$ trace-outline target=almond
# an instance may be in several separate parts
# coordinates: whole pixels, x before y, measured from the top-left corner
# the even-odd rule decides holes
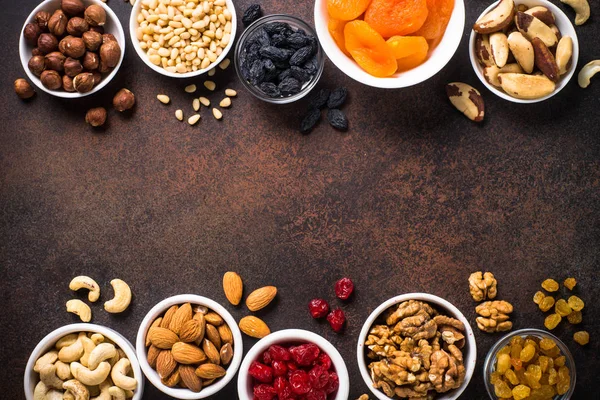
[[[195,374],[200,378],[209,380],[212,379],[216,379],[222,377],[226,374],[226,370],[222,367],[218,365],[210,363],[200,365],[195,371]]]
[[[220,364],[220,356],[219,351],[211,341],[207,339],[204,339],[202,343],[202,348],[204,352],[212,364]]]
[[[206,356],[204,352],[197,346],[186,343],[180,342],[176,342],[171,350],[174,360],[182,364],[197,364],[202,362],[206,360]]]
[[[154,345],[150,345],[147,352],[147,360],[149,365],[153,368],[155,369],[158,356],[160,354],[161,350],[155,346]]]
[[[228,365],[233,357],[233,348],[231,344],[227,343],[221,347],[220,354],[221,364],[226,365]]]
[[[165,328],[169,328],[170,323],[173,317],[173,316],[178,309],[179,307],[178,305],[174,305],[168,309],[164,315],[160,325],[160,327]]]
[[[257,311],[267,306],[275,297],[277,293],[277,288],[273,286],[265,286],[254,291],[249,295],[246,301],[246,305],[250,311]]]
[[[159,376],[163,379],[170,376],[177,367],[177,363],[174,358],[170,350],[162,350],[157,357],[156,364],[156,370]]]
[[[222,325],[224,322],[221,316],[216,313],[212,311],[210,311],[204,316],[207,323],[214,325],[215,327],[218,326]]]
[[[231,330],[227,324],[223,324],[217,328],[222,343],[228,343],[233,344],[233,335]]]
[[[193,342],[197,340],[200,335],[204,333],[204,328],[199,320],[191,319],[183,324],[180,331],[179,337],[182,342]]]
[[[198,321],[200,323],[200,327],[201,331],[199,335],[195,341],[194,341],[197,346],[199,346],[201,342],[205,335],[206,327],[207,325],[203,313],[198,312],[194,315],[193,319]]]
[[[242,298],[243,292],[243,283],[241,277],[236,272],[229,271],[224,274],[223,279],[223,288],[225,295],[229,302],[233,305],[239,305]]]
[[[184,305],[180,306],[174,314],[172,319],[169,325],[169,329],[179,335],[182,325],[186,322],[192,319],[192,308],[190,303],[185,303]]]
[[[181,365],[179,368],[179,372],[182,383],[189,389],[194,392],[200,392],[203,386],[202,381],[195,373],[195,367],[187,365]]]
[[[154,327],[149,330],[148,336],[149,334],[151,344],[161,349],[170,349],[175,343],[179,341],[178,335],[166,328]]]
[[[159,327],[161,323],[163,318],[161,317],[157,317],[152,323],[149,330],[146,335],[145,344],[146,347],[150,346],[151,344],[149,336],[150,329],[154,327]]]
[[[254,316],[246,316],[240,320],[239,325],[242,332],[249,336],[256,338],[262,338],[266,336],[271,333],[269,327],[260,319]]]
[[[165,378],[162,378],[161,381],[165,386],[169,387],[173,387],[177,386],[180,382],[180,375],[179,368],[172,373],[172,374]]]
[[[210,340],[217,348],[220,348],[222,343],[221,338],[217,329],[217,328],[210,324],[207,324],[205,334],[206,338]]]

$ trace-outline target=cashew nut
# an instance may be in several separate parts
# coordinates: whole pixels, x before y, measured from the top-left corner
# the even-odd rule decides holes
[[[125,400],[126,398],[126,393],[122,388],[115,386],[113,386],[109,388],[109,393],[112,397],[115,400]]]
[[[84,353],[83,343],[79,340],[77,340],[70,345],[61,348],[58,354],[58,359],[65,363],[69,363],[80,359]]]
[[[73,313],[79,316],[83,322],[89,322],[91,319],[91,311],[90,307],[79,299],[71,299],[66,304],[67,312]]]
[[[63,393],[62,391],[54,390],[50,390],[46,395],[44,398],[44,400],[63,400]]]
[[[99,299],[100,295],[100,288],[95,280],[87,276],[78,276],[73,278],[69,285],[69,288],[74,291],[82,289],[89,289],[88,297],[89,302],[95,302]]]
[[[53,364],[58,358],[58,352],[53,350],[46,353],[39,358],[38,359],[35,363],[35,364],[33,368],[34,372],[40,372],[41,368],[48,364]]]
[[[50,389],[41,381],[35,386],[35,387],[33,396],[34,400],[44,400],[46,395]]]
[[[580,87],[585,88],[589,86],[591,78],[597,73],[600,72],[600,60],[595,60],[586,64],[580,71],[578,75],[578,83]]]
[[[85,385],[89,386],[98,385],[104,381],[109,376],[111,369],[111,365],[107,362],[102,362],[98,365],[96,369],[92,371],[81,364],[77,362],[70,363],[72,375],[78,380]]]
[[[63,385],[63,381],[56,376],[56,366],[53,364],[46,364],[40,371],[40,379],[48,388],[61,389]]]
[[[111,373],[111,377],[115,385],[125,390],[135,390],[137,386],[137,379],[127,376],[131,365],[129,359],[125,358],[121,358],[113,367]]]
[[[105,340],[104,336],[102,334],[98,333],[92,333],[90,337],[93,342],[97,345],[104,342]]]
[[[99,385],[100,393],[98,396],[92,398],[91,400],[112,400],[112,397],[110,393],[109,394],[109,389],[112,385],[110,378],[108,378]]]
[[[72,378],[72,376],[69,365],[59,360],[54,364],[56,367],[56,373],[59,378],[64,381],[64,380],[68,380]]]
[[[575,24],[580,25],[584,24],[590,17],[590,8],[589,4],[587,0],[562,0],[560,1],[572,7],[576,13]]]
[[[64,382],[63,389],[70,391],[73,396],[74,396],[75,400],[89,400],[89,392],[87,388],[82,383],[75,379]]]
[[[78,340],[78,334],[75,333],[71,333],[63,337],[58,340],[55,346],[57,350],[61,350],[64,347],[70,346]]]
[[[113,279],[111,282],[115,295],[113,299],[105,302],[104,307],[107,312],[112,313],[119,313],[125,311],[130,304],[132,295],[131,290],[127,283],[120,279]]]
[[[93,397],[97,396],[100,394],[100,390],[99,385],[86,385],[86,386],[88,389],[90,394],[90,398]]]
[[[101,343],[93,349],[89,357],[88,362],[88,368],[91,370],[95,370],[100,363],[108,359],[112,359],[117,353],[115,346],[109,343]]]
[[[84,355],[80,358],[80,363],[85,366],[88,367],[89,358],[91,353],[96,347],[95,343],[89,338],[85,335],[80,338],[80,339],[83,345],[84,351]]]
[[[69,391],[68,390],[64,392],[63,396],[63,400],[75,400],[75,396]]]

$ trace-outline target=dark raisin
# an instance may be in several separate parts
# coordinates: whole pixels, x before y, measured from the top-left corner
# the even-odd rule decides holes
[[[321,109],[325,107],[327,103],[328,99],[330,95],[330,91],[327,88],[323,88],[318,91],[316,95],[311,98],[309,105],[309,107],[314,108]]]
[[[272,35],[279,34],[285,34],[288,32],[293,31],[289,24],[282,22],[273,22],[271,23],[265,24],[264,28],[267,33],[272,36]]]
[[[338,130],[345,131],[348,129],[348,121],[346,116],[341,110],[337,109],[329,109],[327,115],[327,119],[331,126]]]
[[[263,61],[263,65],[265,70],[265,74],[264,81],[269,81],[269,82],[273,81],[278,78],[279,72],[272,60],[268,59],[264,59]]]
[[[331,92],[331,93],[327,102],[327,107],[331,109],[338,108],[339,108],[345,103],[347,96],[347,89],[344,87],[340,87]]]
[[[287,77],[279,83],[278,87],[280,91],[283,96],[290,96],[299,93],[301,90],[301,86],[299,81],[291,77]]]
[[[283,81],[286,78],[291,76],[291,70],[292,69],[288,68],[279,73],[278,78],[279,81]]]
[[[311,76],[310,75],[307,71],[301,68],[296,66],[292,66],[290,69],[291,73],[291,76],[296,79],[300,82],[303,83],[309,81]]]
[[[321,118],[321,113],[319,109],[315,108],[311,108],[307,113],[301,122],[300,129],[300,133],[307,134],[311,132]]]
[[[308,36],[308,45],[311,46],[313,50],[313,54],[317,52],[318,50],[318,40],[313,36]]]
[[[262,60],[256,60],[251,66],[249,72],[249,78],[250,82],[254,85],[257,85],[263,82],[265,74],[264,65],[264,64]]]
[[[309,45],[310,46],[305,46],[299,49],[290,57],[289,61],[290,65],[300,66],[308,61],[310,58],[314,53],[314,51],[313,47]]]
[[[262,10],[260,5],[258,4],[251,4],[246,10],[243,15],[242,20],[243,24],[247,27],[262,16]]]
[[[274,61],[282,62],[288,60],[290,51],[285,49],[281,49],[277,47],[269,45],[270,46],[265,46],[260,49],[260,54],[262,57],[270,59]]]
[[[263,91],[267,96],[275,98],[276,97],[280,97],[281,93],[278,87],[274,84],[270,82],[262,82],[259,87],[261,91]]]
[[[294,33],[290,35],[287,39],[287,43],[291,48],[298,49],[305,46],[310,43],[309,42],[309,38],[304,34],[299,32],[294,32]]]
[[[290,65],[288,60],[279,61],[277,60],[273,60],[274,63],[277,68],[281,70],[285,70],[290,68]]]
[[[288,41],[286,37],[284,35],[280,34],[276,34],[271,37],[271,45],[280,48],[286,48],[288,45]]]
[[[319,62],[317,57],[316,55],[303,65],[303,67],[310,75],[316,74],[319,69]]]
[[[268,34],[264,28],[260,28],[253,32],[251,36],[248,40],[248,44],[257,43],[261,46],[259,47],[265,46],[270,44],[270,39]]]

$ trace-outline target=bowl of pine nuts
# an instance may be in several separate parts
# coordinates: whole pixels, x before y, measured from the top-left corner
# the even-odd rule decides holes
[[[130,19],[130,34],[134,48],[143,62],[155,71],[163,75],[175,78],[189,78],[199,76],[212,69],[222,62],[232,48],[237,28],[235,7],[232,0],[199,0],[188,2],[184,0],[140,0],[135,2]]]

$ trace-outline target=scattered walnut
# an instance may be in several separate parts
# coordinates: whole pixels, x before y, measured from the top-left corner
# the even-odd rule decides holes
[[[493,274],[489,272],[482,273],[481,271],[473,272],[469,277],[469,281],[470,291],[471,295],[475,301],[482,301],[487,299],[494,299],[497,294],[497,282]]]
[[[476,320],[479,329],[485,332],[489,333],[507,331],[512,329],[512,322],[509,321],[509,314],[513,312],[513,306],[506,301],[500,300],[502,301],[487,301],[477,306],[476,311],[480,316]]]

